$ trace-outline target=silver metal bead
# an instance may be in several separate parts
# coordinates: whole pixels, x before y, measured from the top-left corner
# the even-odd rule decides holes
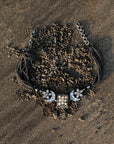
[[[38,89],[35,89],[35,92],[38,92]]]
[[[89,87],[91,86],[87,86],[87,89],[91,88]]]

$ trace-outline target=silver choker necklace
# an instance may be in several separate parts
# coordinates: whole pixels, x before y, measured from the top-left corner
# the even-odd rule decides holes
[[[79,22],[74,26],[76,26],[80,36],[84,42],[76,45],[72,43],[73,35],[73,29],[66,26],[57,24],[53,24],[49,26],[39,28],[39,27],[35,28],[32,33],[29,44],[29,46],[25,49],[18,51],[19,56],[19,60],[17,66],[17,74],[18,82],[24,89],[21,95],[21,98],[25,99],[25,97],[29,99],[33,98],[37,100],[44,108],[44,113],[51,114],[55,113],[59,116],[61,112],[65,114],[70,114],[75,111],[77,107],[77,103],[82,99],[84,95],[86,95],[98,85],[101,79],[101,75],[102,69],[101,65],[102,61],[100,56],[94,47],[90,43],[87,38],[83,29]]]

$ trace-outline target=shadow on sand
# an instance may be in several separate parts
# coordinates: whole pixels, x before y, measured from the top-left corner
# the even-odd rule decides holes
[[[102,81],[103,81],[108,77],[111,75],[114,70],[113,63],[114,65],[114,56],[112,52],[112,37],[109,35],[106,36],[102,38],[99,38],[98,35],[93,35],[91,31],[90,30],[90,23],[86,20],[82,21],[80,21],[81,24],[84,29],[84,32],[85,30],[87,36],[92,37],[92,39],[90,38],[88,38],[90,42],[91,42],[93,46],[99,53],[102,59],[102,64],[103,72]]]

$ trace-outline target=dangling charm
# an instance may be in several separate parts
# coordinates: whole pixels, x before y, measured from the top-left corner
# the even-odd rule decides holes
[[[81,90],[77,89],[76,91],[72,90],[70,94],[70,100],[74,101],[75,102],[80,100],[81,99],[79,98],[84,96],[82,94],[85,89]]]
[[[55,99],[55,93],[52,91],[47,90],[45,91],[41,91],[40,89],[40,91],[43,95],[43,97],[45,101],[50,103],[54,101]]]

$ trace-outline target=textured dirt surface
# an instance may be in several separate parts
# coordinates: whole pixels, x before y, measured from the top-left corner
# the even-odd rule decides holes
[[[26,1],[18,0],[1,0],[0,3],[0,100],[0,144],[44,144],[89,144],[87,143],[94,144],[112,144],[114,140],[113,135],[113,111],[114,79],[114,47],[113,38],[114,34],[113,29],[113,17],[112,0],[103,0],[100,2],[97,0],[68,0],[70,1],[62,0],[57,0],[56,2],[53,0],[46,1],[36,0],[24,0]],[[15,76],[15,70],[17,61],[15,56],[8,58],[7,50],[6,48],[8,45],[21,48],[27,45],[32,31],[35,26],[40,25],[47,25],[59,20],[63,23],[74,22],[80,21],[85,30],[89,40],[93,43],[94,47],[99,50],[102,54],[104,65],[104,73],[102,81],[98,87],[94,96],[90,98],[84,98],[82,99],[80,107],[74,116],[70,117],[66,120],[59,120],[53,119],[49,117],[44,117],[42,110],[42,108],[33,101],[25,102],[27,101],[21,102],[16,95],[16,91],[18,90],[19,86],[12,81],[12,77]],[[81,40],[77,41],[77,43]]]

